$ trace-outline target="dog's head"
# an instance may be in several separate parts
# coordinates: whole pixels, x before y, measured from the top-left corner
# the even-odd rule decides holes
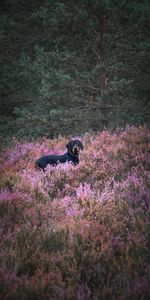
[[[67,149],[69,153],[74,154],[72,155],[78,156],[80,152],[80,150],[83,150],[83,145],[81,141],[77,140],[73,140],[69,142],[66,146]]]

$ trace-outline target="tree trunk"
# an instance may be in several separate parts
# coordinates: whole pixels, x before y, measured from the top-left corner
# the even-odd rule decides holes
[[[105,94],[105,93],[107,86],[107,80],[108,80],[105,69],[104,68],[104,24],[104,18],[102,18],[100,22],[99,42],[99,52],[100,64],[102,68],[103,71],[102,72],[99,79],[100,81],[101,99],[101,103],[102,121],[102,129],[107,128],[108,126],[108,121],[107,104],[107,100]]]

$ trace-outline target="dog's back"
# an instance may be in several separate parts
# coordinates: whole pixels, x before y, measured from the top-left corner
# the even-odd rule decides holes
[[[41,168],[43,169],[48,165],[46,164],[55,165],[57,163],[55,157],[55,155],[44,155],[46,156],[42,156],[36,161],[36,165]]]

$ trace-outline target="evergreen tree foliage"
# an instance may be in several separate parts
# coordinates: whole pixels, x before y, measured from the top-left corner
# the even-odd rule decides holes
[[[115,0],[75,0],[48,0],[42,1],[7,0],[2,2],[0,39],[2,44],[1,55],[1,68],[3,72],[1,83],[1,100],[0,104],[2,117],[1,136],[5,135],[13,125],[14,134],[22,138],[33,138],[45,135],[51,137],[60,134],[78,134],[90,130],[98,130],[108,126],[119,127],[128,124],[141,124],[149,121],[150,114],[149,93],[149,86],[150,71],[148,66],[150,58],[149,51],[149,33],[148,29],[150,10],[149,1],[130,0],[123,0],[119,2]],[[9,121],[6,130],[6,117]]]

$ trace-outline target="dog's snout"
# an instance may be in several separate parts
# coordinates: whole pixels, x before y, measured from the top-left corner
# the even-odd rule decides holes
[[[78,155],[79,153],[79,148],[76,144],[73,148],[73,154]]]

